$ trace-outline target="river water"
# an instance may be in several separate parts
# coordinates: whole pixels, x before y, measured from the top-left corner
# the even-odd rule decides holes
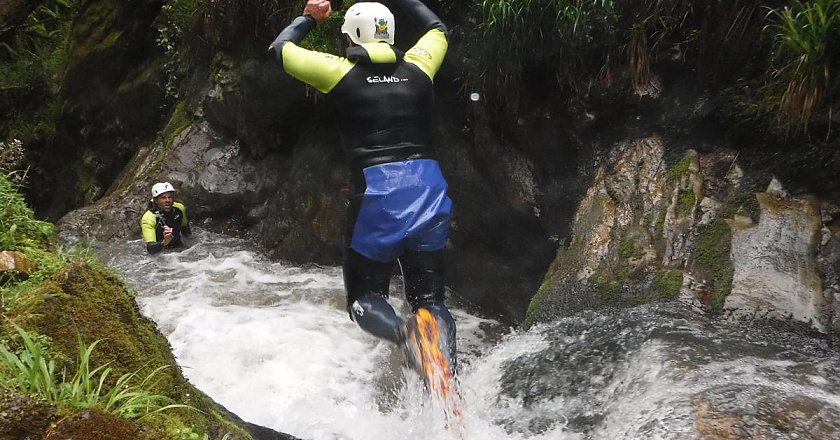
[[[404,366],[401,351],[360,331],[346,314],[340,267],[300,267],[269,260],[244,241],[196,228],[188,249],[148,257],[140,240],[112,243],[98,251],[103,261],[119,270],[134,290],[143,313],[155,321],[172,346],[186,377],[198,388],[247,421],[306,439],[477,439],[697,439],[714,438],[825,439],[840,438],[840,356],[823,340],[776,329],[713,322],[672,305],[646,306],[609,313],[589,312],[523,331],[512,329],[459,305],[456,299],[450,302],[457,323],[463,415],[456,430],[445,418],[439,406],[429,401],[416,374]],[[406,316],[399,279],[394,279],[391,303]]]

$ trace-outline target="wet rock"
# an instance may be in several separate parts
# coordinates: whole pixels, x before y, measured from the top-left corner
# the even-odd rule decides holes
[[[840,410],[837,406],[809,396],[801,395],[788,395],[782,399],[778,398],[779,390],[764,386],[752,387],[740,385],[729,385],[704,391],[692,397],[692,405],[695,411],[697,434],[704,439],[740,439],[745,438],[772,439],[776,438],[803,439],[824,439],[833,438],[840,429]]]
[[[693,194],[697,179],[691,179],[688,173],[690,164],[671,187],[664,158],[665,145],[660,137],[648,137],[618,146],[612,153],[609,163],[597,171],[592,185],[580,203],[574,218],[571,243],[565,248],[560,249],[529,309],[528,321],[554,318],[571,314],[586,308],[640,303],[663,297],[672,297],[676,292],[660,292],[651,285],[662,285],[659,264],[663,259],[661,248],[667,248],[666,265],[681,265],[685,237],[681,237],[693,221],[684,219],[692,213],[696,202],[691,202],[685,212],[674,206],[682,200],[680,194],[687,191]],[[670,273],[668,286],[676,284],[679,291],[679,280]]]
[[[219,215],[225,216],[234,215],[263,201],[263,197],[277,190],[279,178],[277,156],[272,156],[255,162],[240,154],[238,142],[228,141],[205,122],[186,126],[172,141],[171,151],[166,152],[163,144],[137,156],[122,179],[123,186],[89,206],[70,212],[57,222],[58,234],[66,244],[92,239],[102,241],[119,238],[140,237],[140,220],[151,198],[149,191],[154,182],[169,181],[176,187],[176,199],[186,205],[188,218],[194,219]]]
[[[142,431],[139,426],[135,424],[130,420],[91,410],[83,410],[62,419],[47,431],[44,440],[65,440],[69,439],[78,440],[147,440],[152,438]]]
[[[9,391],[3,391],[0,395],[0,440],[30,440],[41,439],[44,432],[50,424],[55,415],[55,410],[50,404],[35,396]]]
[[[0,285],[8,281],[22,281],[28,279],[31,274],[37,270],[36,264],[29,259],[25,254],[17,251],[2,251],[0,254]]]
[[[833,336],[840,334],[840,207],[828,204],[824,204],[821,209],[823,224],[820,233],[820,246],[819,253],[816,258],[816,264],[823,281],[823,294],[828,304],[826,313],[830,318],[830,324]]]
[[[786,198],[768,193],[758,193],[757,197],[761,210],[760,221],[754,225],[737,225],[732,222],[732,246],[731,253],[734,269],[731,294],[726,298],[724,309],[736,317],[752,317],[784,320],[790,318],[796,321],[808,323],[818,330],[825,332],[830,320],[825,314],[826,301],[823,296],[821,279],[814,258],[819,248],[821,221],[819,206],[814,200],[805,198]],[[783,194],[779,189],[774,189],[773,194]]]

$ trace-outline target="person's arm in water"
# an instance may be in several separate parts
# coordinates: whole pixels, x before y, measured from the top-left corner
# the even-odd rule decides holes
[[[309,50],[298,46],[301,40],[313,29],[327,20],[332,12],[329,0],[308,0],[302,15],[293,20],[276,38],[269,48],[287,73],[293,77],[314,87],[323,93],[329,93],[333,88],[354,65],[345,58],[325,53]]]
[[[392,0],[392,3],[414,21],[425,32],[415,45],[407,51],[404,60],[417,66],[433,80],[442,63],[448,48],[448,31],[441,19],[420,0]]]
[[[164,239],[158,243],[156,233],[156,227],[157,219],[154,213],[150,211],[146,211],[141,220],[141,229],[147,252],[151,254],[157,253],[163,250],[166,245],[172,240],[171,232],[171,228],[165,227],[164,230]]]

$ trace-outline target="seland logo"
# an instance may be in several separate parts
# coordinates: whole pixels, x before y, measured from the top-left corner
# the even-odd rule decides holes
[[[393,76],[367,76],[365,80],[369,83],[396,83],[408,81],[408,78],[401,78]]]
[[[386,19],[380,18],[374,18],[375,27],[374,38],[379,39],[390,39],[388,28],[388,23]]]

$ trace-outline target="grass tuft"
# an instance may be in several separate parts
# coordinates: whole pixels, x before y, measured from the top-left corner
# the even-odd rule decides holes
[[[117,378],[113,386],[105,387],[113,370],[105,364],[93,368],[90,363],[91,354],[100,341],[96,341],[88,346],[79,338],[79,359],[75,374],[69,381],[64,379],[66,374],[56,375],[55,361],[49,358],[43,343],[19,326],[14,326],[21,340],[21,348],[16,354],[4,345],[0,345],[0,386],[38,395],[47,401],[67,408],[78,409],[88,408],[101,410],[106,413],[125,418],[142,418],[148,415],[174,408],[193,408],[187,405],[177,404],[169,397],[152,393],[148,390],[154,385],[156,375],[168,365],[156,369],[135,385],[137,372],[127,373]]]
[[[806,130],[814,112],[826,99],[831,87],[831,75],[830,54],[837,49],[837,40],[840,36],[840,0],[815,0],[805,2],[794,0],[791,4],[780,9],[771,9],[767,16],[774,21],[764,28],[773,32],[774,47],[772,56],[771,85],[777,85],[782,91],[778,101],[779,116],[782,120],[798,129]]]

